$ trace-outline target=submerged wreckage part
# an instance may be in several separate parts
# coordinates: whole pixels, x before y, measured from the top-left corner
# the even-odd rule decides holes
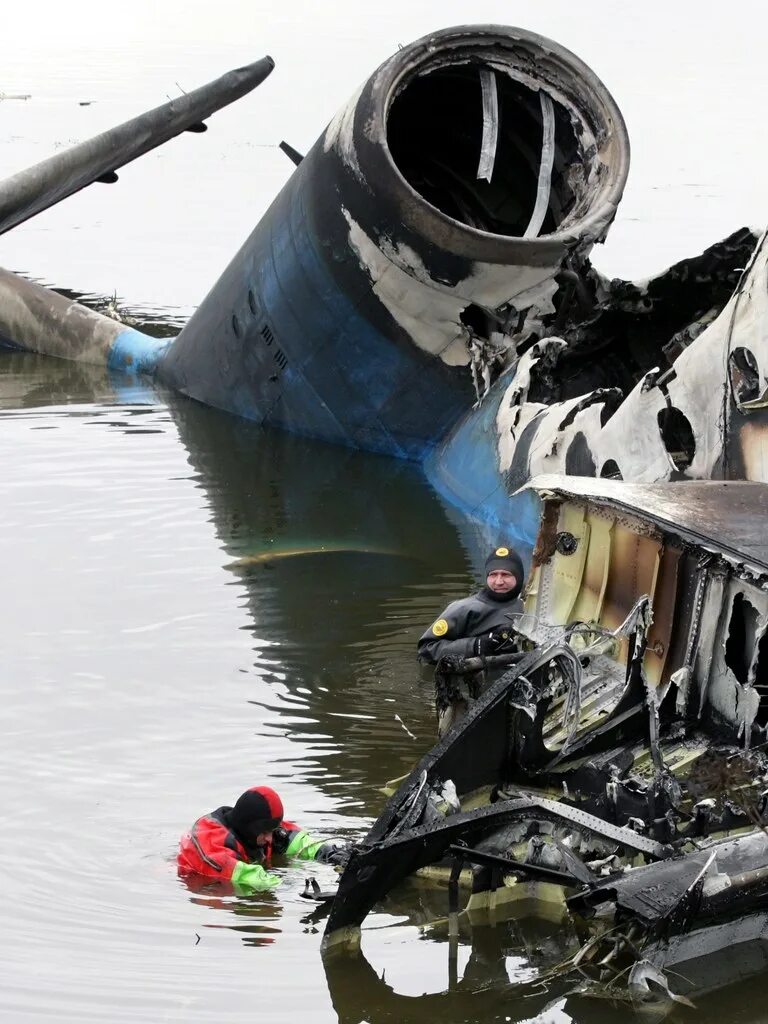
[[[199,131],[204,129],[203,121],[218,110],[247,94],[264,81],[274,68],[272,57],[266,57],[254,63],[232,71],[209,83],[109,130],[57,154],[0,182],[0,234],[7,231],[96,181],[116,182],[115,171],[185,131]]]
[[[661,969],[697,961],[735,942],[760,942],[768,893],[768,758],[764,752],[768,723],[764,681],[768,616],[768,551],[760,511],[768,500],[767,486],[744,482],[689,482],[642,485],[560,476],[534,481],[543,503],[541,526],[508,672],[470,703],[466,717],[451,729],[399,787],[344,871],[323,940],[328,949],[352,941],[367,912],[395,885],[420,868],[441,868],[449,883],[445,909],[455,931],[461,877],[471,868],[468,912],[523,898],[530,905],[558,898],[579,919],[586,941],[577,954],[549,973],[555,979],[577,970],[615,995],[621,990],[642,998],[643,978],[666,984]],[[480,658],[453,665],[454,671],[474,672]]]
[[[202,120],[256,88],[271,73],[275,63],[267,56],[105,132],[0,182],[0,233],[5,232],[98,180],[116,181],[114,171],[187,130],[195,132],[205,127]],[[8,347],[83,362],[89,362],[135,373],[153,374],[172,340],[154,338],[84,306],[56,292],[0,268],[0,347]]]
[[[152,373],[172,339],[152,337],[49,289],[0,268],[0,345],[21,350],[137,373]]]
[[[440,31],[401,49],[374,73],[318,140],[169,351],[161,370],[164,382],[190,396],[249,418],[351,446],[420,459],[474,402],[473,366],[480,351],[491,345],[503,364],[507,334],[527,335],[551,309],[556,276],[566,262],[579,259],[606,233],[623,190],[630,157],[622,116],[605,88],[587,66],[558,44],[523,30],[494,26],[469,26]],[[484,373],[475,366],[476,385]]]
[[[468,715],[425,756],[387,804],[383,812],[345,869],[326,929],[326,945],[349,941],[374,903],[410,874],[449,855],[457,858],[456,843],[468,847],[464,860],[478,865],[473,881],[473,893],[505,888],[504,877],[521,873],[543,880],[552,880],[551,868],[570,876],[574,884],[580,884],[586,864],[573,865],[568,855],[577,849],[596,857],[622,849],[658,860],[671,852],[663,843],[623,825],[601,818],[574,803],[531,794],[508,792],[508,788],[531,781],[558,753],[554,746],[547,748],[543,732],[544,714],[558,694],[558,685],[569,679],[573,652],[567,647],[555,645],[529,653],[472,705]],[[527,856],[517,865],[489,867],[482,855],[509,857],[508,849],[538,834],[560,834],[572,849],[554,863]],[[441,813],[440,791],[449,778],[462,800],[485,793],[476,809]]]

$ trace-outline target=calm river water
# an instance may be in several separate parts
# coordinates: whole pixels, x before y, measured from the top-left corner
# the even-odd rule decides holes
[[[509,985],[560,959],[571,937],[560,922],[477,924],[461,931],[457,985],[450,991],[442,893],[404,892],[367,919],[360,955],[323,961],[311,904],[301,898],[306,869],[288,866],[278,893],[245,899],[185,887],[173,867],[178,836],[198,816],[262,781],[279,789],[289,815],[315,834],[360,838],[383,805],[382,783],[407,771],[434,738],[430,698],[414,663],[414,641],[439,608],[472,587],[476,534],[439,502],[414,467],[263,431],[183,400],[78,366],[0,352],[0,584],[2,625],[0,815],[4,837],[0,886],[0,1016],[8,1021],[244,1021],[266,1012],[272,1019],[357,1022],[623,1021],[627,1009],[580,1002],[555,990],[521,999]],[[225,3],[213,25],[206,5],[136,3],[131,23],[86,3],[19,10],[0,44],[0,94],[31,97],[0,100],[0,149],[6,174],[150,106],[271,49],[285,77],[212,120],[209,135],[185,137],[125,171],[114,190],[96,186],[3,238],[0,263],[52,284],[117,297],[149,330],[173,330],[205,292],[290,169],[274,147],[282,136],[305,149],[337,106],[389,51],[430,28],[467,19],[459,4],[392,5],[365,18],[350,4],[321,22],[311,6]],[[682,258],[746,220],[745,200],[757,222],[755,174],[736,196],[727,134],[750,105],[755,73],[732,52],[725,63],[742,78],[724,85],[738,113],[709,104],[707,137],[721,143],[705,162],[700,150],[662,166],[641,153],[626,218],[616,224],[621,270],[669,262],[650,249]],[[597,40],[593,24],[568,5],[522,5],[514,20],[555,36],[595,63],[642,133],[669,77],[670,44],[634,18]],[[678,1010],[679,1020],[763,1022],[765,975],[710,997],[698,1011]],[[697,79],[694,45],[678,83],[695,111],[710,79]],[[634,41],[659,49],[658,76],[650,86]],[[665,144],[676,145],[670,110],[683,101],[675,92],[658,112]],[[508,21],[502,3],[478,3],[473,20]],[[724,38],[706,5],[696,5],[709,19],[696,46]],[[331,868],[312,869],[323,887],[334,884]]]

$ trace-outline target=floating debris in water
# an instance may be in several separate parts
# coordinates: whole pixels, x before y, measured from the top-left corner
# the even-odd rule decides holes
[[[407,727],[400,716],[396,713],[394,716],[395,720],[401,725],[403,729],[412,739],[416,740],[417,736]]]

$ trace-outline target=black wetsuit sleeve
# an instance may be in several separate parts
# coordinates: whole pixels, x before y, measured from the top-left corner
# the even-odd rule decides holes
[[[475,637],[464,635],[468,630],[467,612],[462,608],[462,601],[456,605],[450,605],[421,636],[417,644],[417,652],[419,660],[434,665],[443,657],[447,655],[462,657],[470,657],[473,652]]]

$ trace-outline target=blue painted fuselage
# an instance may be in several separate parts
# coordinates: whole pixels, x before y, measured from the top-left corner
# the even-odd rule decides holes
[[[183,393],[246,418],[324,440],[420,461],[473,401],[471,379],[466,367],[452,367],[417,347],[395,321],[374,292],[369,274],[349,244],[349,225],[341,212],[361,191],[333,152],[325,152],[321,141],[308,154],[172,346],[160,369],[161,379]]]

